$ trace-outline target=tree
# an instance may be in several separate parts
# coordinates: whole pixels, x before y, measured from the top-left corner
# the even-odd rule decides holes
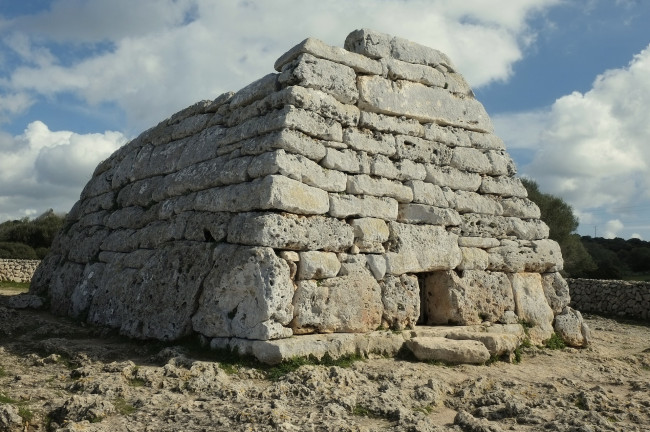
[[[8,258],[25,258],[27,254],[34,259],[38,258],[42,259],[48,251],[56,235],[64,224],[65,217],[54,213],[51,209],[36,218],[32,220],[25,218],[18,220],[8,221],[0,224],[0,242],[4,242],[3,257]],[[17,248],[17,244],[25,246]],[[32,252],[27,252],[26,246]],[[13,254],[15,256],[6,256]]]
[[[579,235],[575,233],[579,223],[578,218],[574,215],[572,207],[561,198],[550,194],[542,193],[534,180],[522,178],[521,180],[528,193],[528,198],[540,207],[541,219],[549,226],[549,238],[556,241],[560,245],[564,261],[564,272],[568,277],[595,270],[596,266],[591,256],[582,243]]]

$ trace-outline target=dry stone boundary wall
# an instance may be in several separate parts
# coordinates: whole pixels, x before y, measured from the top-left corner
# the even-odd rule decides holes
[[[10,281],[11,282],[19,282],[23,283],[30,282],[35,271],[41,261],[37,260],[9,259],[0,259],[0,282]]]
[[[550,239],[537,206],[529,200],[501,139],[495,135],[489,117],[449,58],[438,51],[400,38],[367,30],[351,32],[341,49],[309,38],[276,60],[275,71],[239,91],[197,103],[148,130],[100,164],[68,216],[65,227],[33,279],[31,293],[49,296],[52,310],[116,328],[130,337],[173,340],[195,332],[214,340],[233,338],[260,340],[279,339],[306,333],[360,333],[382,328],[402,329],[424,324],[530,323],[532,341],[539,343],[568,325],[577,330],[579,345],[581,318],[570,309],[567,285],[558,272],[563,264],[559,245]]]
[[[577,279],[568,279],[571,297],[571,306],[582,311],[609,315],[613,315],[637,319],[650,320],[650,282],[611,280]]]

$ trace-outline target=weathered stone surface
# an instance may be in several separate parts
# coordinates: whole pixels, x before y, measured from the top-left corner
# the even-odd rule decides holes
[[[452,269],[460,263],[461,255],[457,242],[457,236],[447,232],[442,226],[422,225],[412,225],[393,222],[389,222],[390,233],[388,251],[385,255],[386,261],[387,273],[394,275]]]
[[[348,149],[340,151],[332,148],[327,148],[325,156],[321,161],[321,165],[327,168],[334,170],[352,173],[357,173],[362,172],[360,157],[357,152]]]
[[[428,324],[449,324],[462,325],[479,324],[484,321],[496,322],[501,321],[506,311],[513,311],[515,307],[512,290],[511,283],[506,275],[502,273],[473,270],[464,270],[461,277],[453,271],[444,271],[436,272],[426,276],[423,289],[424,295],[423,306]]]
[[[501,245],[501,243],[498,239],[485,237],[459,237],[458,242],[460,247],[472,247],[488,249],[487,248],[497,247]]]
[[[292,298],[294,289],[289,276],[289,268],[284,260],[276,256],[271,248],[238,246],[221,244],[213,252],[214,265],[205,279],[204,287],[198,302],[198,309],[192,317],[192,326],[195,331],[209,337],[236,337],[265,340],[286,337],[292,334],[291,330],[283,325],[288,325],[293,316]]]
[[[529,336],[532,343],[541,345],[553,335],[553,327],[552,325],[554,317],[552,310],[546,301],[542,284],[542,277],[537,273],[517,273],[511,275],[512,290],[515,304],[515,312],[521,320],[532,326],[529,330]]]
[[[426,224],[448,226],[455,226],[460,225],[461,221],[459,214],[454,209],[436,207],[424,204],[400,204],[399,207],[397,220],[400,222],[418,224]]]
[[[298,282],[293,304],[294,308],[294,317],[291,326],[295,334],[301,334],[315,332],[323,333],[340,332],[352,333],[357,332],[366,332],[376,329],[381,323],[382,312],[381,287],[368,270],[355,272],[340,277],[325,279],[318,283],[312,280]]]
[[[548,272],[557,272],[563,268],[563,262],[559,245],[555,241],[546,239],[531,242],[528,246],[521,246],[517,243],[496,247],[489,249],[489,270],[515,273],[524,271],[545,273]]]
[[[392,80],[406,80],[412,82],[420,83],[428,86],[445,87],[446,81],[445,75],[440,71],[431,66],[412,64],[392,58],[384,58],[382,63],[386,69],[388,78]]]
[[[455,193],[454,206],[455,210],[461,213],[474,213],[490,215],[501,215],[503,212],[503,208],[500,202],[493,198],[495,197],[482,195],[473,192],[463,191],[462,190]]]
[[[249,104],[255,101],[263,98],[276,91],[276,89],[278,82],[278,74],[272,73],[257,80],[235,93],[230,100],[230,108],[232,109]]]
[[[436,165],[446,165],[450,163],[452,159],[452,150],[446,145],[416,137],[401,135],[396,136],[396,157],[422,163],[428,163]]]
[[[524,338],[523,330],[521,336],[510,333],[492,333],[474,332],[456,331],[448,333],[446,337],[449,339],[458,340],[472,340],[480,342],[487,348],[491,356],[498,356],[498,357],[512,353],[520,346]]]
[[[539,219],[541,215],[539,207],[533,202],[526,198],[510,197],[512,198],[507,198],[500,201],[503,211],[503,216],[517,217],[524,219]]]
[[[424,126],[424,137],[429,140],[441,143],[451,147],[471,147],[471,143],[469,138],[468,131],[461,128],[457,128],[448,126],[442,126],[435,123],[429,123]]]
[[[406,159],[398,161],[394,161],[383,155],[378,155],[373,158],[371,168],[371,173],[376,176],[399,180],[399,181],[420,180],[424,180],[426,176],[426,172],[425,165]]]
[[[356,151],[363,151],[372,154],[380,154],[388,156],[394,155],[396,151],[395,142],[395,137],[390,134],[372,133],[368,130],[361,130],[354,128],[348,128],[343,131],[343,142]]]
[[[481,193],[492,194],[507,197],[527,198],[527,191],[521,182],[518,178],[502,176],[494,177],[488,176],[483,178],[479,191]]]
[[[398,211],[398,202],[391,198],[382,197],[362,196],[346,195],[330,194],[330,205],[329,214],[334,217],[338,218],[359,217],[366,217],[377,218],[387,220],[396,220]]]
[[[327,192],[304,184],[280,175],[270,175],[263,178],[240,184],[205,190],[197,193],[194,208],[199,211],[221,212],[226,211],[232,212],[271,209],[282,210],[298,214],[323,214],[329,210],[329,200]]]
[[[546,299],[554,314],[557,315],[563,312],[564,308],[568,306],[570,302],[570,293],[568,284],[559,272],[554,272],[550,273],[546,273],[542,274],[542,284]]]
[[[435,185],[443,187],[448,187],[454,190],[477,191],[482,183],[481,176],[477,173],[464,172],[452,167],[446,166],[442,167],[430,164],[425,166],[426,170],[426,181]]]
[[[361,252],[370,253],[381,253],[385,252],[383,244],[389,239],[389,231],[388,226],[384,220],[375,218],[360,218],[351,220],[350,223],[354,230],[354,244],[358,247]]]
[[[420,294],[417,276],[407,275],[398,276],[388,276],[382,281],[380,281],[383,307],[382,326],[392,329],[401,330],[407,328],[413,328],[416,324],[420,315]]]
[[[377,280],[383,280],[386,273],[386,260],[384,255],[370,254],[366,256],[367,264],[373,275]]]
[[[412,189],[398,182],[380,178],[375,178],[362,174],[363,175],[347,176],[347,193],[358,195],[366,195],[382,197],[388,197],[393,198],[399,202],[404,203],[412,201],[413,197],[413,193]]]
[[[522,220],[518,218],[496,216],[473,213],[461,214],[461,231],[462,235],[467,237],[480,236],[487,236],[497,238],[505,238],[512,237],[524,240],[536,240],[547,239],[549,232],[548,226],[540,220]]]
[[[297,277],[299,280],[312,279],[318,279],[331,278],[336,276],[341,268],[341,264],[338,259],[335,253],[331,252],[309,251],[304,251],[299,254],[300,256]]]
[[[336,192],[340,192],[346,190],[347,177],[344,173],[337,171],[323,168],[308,158],[300,155],[295,155],[287,153],[283,150],[278,150],[265,153],[252,159],[248,167],[247,172],[251,178],[262,177],[267,175],[278,174],[282,175],[308,185],[327,191]]]
[[[307,53],[302,53],[293,62],[284,66],[282,72],[278,78],[279,82],[284,85],[298,85],[309,88],[320,90],[331,95],[344,104],[354,104],[357,100],[359,95],[356,84],[356,75],[353,69],[347,66],[313,56]]]
[[[562,313],[555,316],[554,329],[567,345],[575,347],[585,347],[589,345],[590,341],[590,330],[584,322],[582,316],[579,311],[577,311],[568,306],[563,309]]]
[[[393,82],[377,76],[358,76],[357,81],[359,92],[359,105],[361,109],[379,113],[412,118],[422,122],[434,122],[445,125],[451,125],[484,132],[492,132],[493,128],[488,116],[481,104],[474,99],[456,97],[447,91],[437,87],[429,87],[422,84],[405,81]]]
[[[462,260],[461,261],[457,268],[460,270],[487,270],[489,263],[489,254],[484,250],[479,248],[473,247],[461,247]]]
[[[353,245],[354,239],[353,228],[344,222],[336,219],[319,216],[302,217],[297,215],[272,213],[251,212],[238,214],[234,217],[229,225],[227,239],[228,243],[255,245],[294,250],[308,250],[343,251]]]
[[[450,204],[450,199],[455,200],[455,194],[448,189],[444,190],[439,186],[429,183],[417,180],[411,180],[404,183],[413,190],[413,202],[416,203],[425,204],[443,208],[452,207]]]
[[[391,116],[365,111],[361,111],[359,122],[359,127],[367,128],[373,130],[384,132],[421,137],[424,137],[424,128],[417,120]]]
[[[453,153],[449,165],[462,171],[469,172],[473,172],[482,174],[490,172],[493,169],[489,159],[484,153],[477,149],[468,147],[459,147],[453,149]]]
[[[326,148],[321,141],[316,140],[298,131],[293,130],[283,129],[284,130],[274,132],[254,138],[241,143],[240,152],[245,155],[255,155],[276,149],[282,149],[290,153],[303,155],[314,161],[319,161],[326,155]]]
[[[319,40],[314,38],[308,38],[303,41],[281,56],[275,63],[274,67],[276,71],[281,71],[283,66],[292,61],[302,53],[308,53],[314,56],[328,60],[348,66],[358,72],[370,74],[382,74],[382,67],[378,62],[370,60],[366,56],[358,54],[342,48],[330,46]]]
[[[466,363],[471,364],[484,364],[490,357],[490,353],[483,343],[473,340],[454,340],[441,337],[417,337],[407,341],[406,345],[419,360],[428,361],[439,361],[454,364]]]

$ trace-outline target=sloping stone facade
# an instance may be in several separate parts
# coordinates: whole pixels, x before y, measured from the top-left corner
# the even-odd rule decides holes
[[[368,332],[380,327],[401,329],[421,324],[529,323],[535,343],[551,337],[555,315],[566,313],[569,298],[566,284],[558,272],[563,264],[559,246],[548,238],[548,228],[539,218],[539,208],[528,199],[502,141],[495,135],[488,115],[449,58],[438,51],[400,38],[360,29],[347,36],[344,50],[309,38],[279,58],[273,72],[239,91],[195,104],[140,135],[99,165],[70,213],[63,230],[33,279],[31,293],[49,296],[52,311],[117,328],[130,337],[172,340],[194,333],[218,340],[225,338],[268,340],[309,333]]]

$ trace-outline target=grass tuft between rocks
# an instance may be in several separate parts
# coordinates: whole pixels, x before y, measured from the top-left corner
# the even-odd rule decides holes
[[[562,338],[556,333],[552,333],[554,334],[545,342],[545,347],[552,350],[558,350],[566,348],[566,345]]]

